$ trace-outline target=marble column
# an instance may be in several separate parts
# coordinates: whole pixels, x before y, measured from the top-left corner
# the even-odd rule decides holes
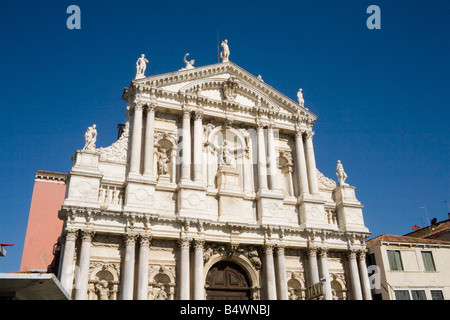
[[[296,133],[295,143],[296,141],[296,158],[298,181],[300,195],[304,193],[309,193],[308,175],[307,170],[305,154],[303,140],[303,136],[302,132],[298,130]]]
[[[77,237],[77,231],[73,230],[67,230],[65,235],[64,254],[62,261],[60,280],[63,287],[70,296],[73,284],[74,268],[75,244]]]
[[[145,144],[144,167],[144,174],[146,175],[155,176],[155,173],[153,172],[154,160],[154,138],[155,108],[154,104],[147,107],[146,129],[145,136]]]
[[[359,266],[360,276],[364,300],[372,300],[372,296],[371,291],[369,278],[366,261],[366,254],[364,250],[362,250],[358,252],[358,256]]]
[[[132,133],[131,144],[130,167],[130,173],[135,174],[141,173],[140,172],[141,151],[142,129],[143,107],[142,103],[136,103],[134,107],[133,128]]]
[[[362,294],[360,278],[359,276],[356,255],[356,251],[352,250],[351,249],[348,253],[350,272],[352,286],[353,298],[355,300],[362,300]]]
[[[267,244],[263,247],[264,253],[264,266],[263,266],[265,274],[266,288],[266,294],[267,300],[276,300],[277,298],[276,283],[274,266],[273,251],[273,245]]]
[[[282,246],[277,246],[276,249],[277,256],[276,259],[276,276],[277,290],[277,294],[278,300],[288,300],[288,293],[286,273],[286,265],[285,260],[284,247]]]
[[[181,153],[182,151],[181,175],[181,179],[191,181],[191,138],[190,111],[186,109],[183,110],[182,131],[182,148]]]
[[[194,163],[193,164],[194,182],[201,182],[203,179],[203,166],[202,162],[203,158],[202,146],[203,138],[203,133],[202,122],[203,112],[199,110],[195,111],[194,121],[193,150],[194,153],[193,156]]]
[[[203,253],[205,240],[199,239],[194,241],[194,279],[194,300],[204,300],[205,295],[204,288]]]
[[[324,298],[326,300],[333,300],[332,296],[331,281],[329,271],[327,253],[327,249],[325,248],[321,248],[318,253],[319,254],[320,268],[320,275],[321,279],[325,279],[325,283],[323,284]]]
[[[310,131],[308,131],[305,136],[305,150],[307,167],[309,184],[310,193],[313,194],[317,194],[319,191],[317,175],[316,169],[316,165],[314,151],[312,139],[314,132]]]
[[[139,238],[139,245],[140,243],[139,252],[138,278],[137,299],[140,300],[148,300],[148,284],[149,262],[149,249],[151,237],[147,235],[141,235]]]
[[[87,300],[88,288],[89,274],[90,254],[92,241],[94,234],[94,232],[90,230],[81,230],[81,237],[82,241],[79,259],[79,266],[76,278],[75,285],[75,300]]]
[[[180,254],[180,258],[178,262],[180,264],[179,267],[180,284],[179,287],[179,300],[190,300],[190,244],[191,240],[186,238],[180,238],[179,241]]]
[[[126,243],[124,260],[123,275],[122,298],[122,300],[133,300],[134,286],[134,279],[135,257],[135,250],[136,234],[125,234],[125,245]]]
[[[269,166],[270,184],[271,190],[275,190],[279,189],[278,183],[277,166],[276,160],[277,158],[275,145],[273,125],[271,123],[268,127],[268,132],[267,136],[268,144],[268,152]]]
[[[264,134],[264,130],[262,126],[258,126],[257,129],[257,141],[258,147],[257,145],[258,153],[258,167],[259,189],[261,190],[266,190],[267,188],[267,179],[266,156],[265,143]]]
[[[317,257],[317,248],[315,247],[310,247],[307,252],[309,259],[308,258],[309,270],[309,281],[310,281],[309,285],[313,285],[319,282],[320,281],[318,268]]]

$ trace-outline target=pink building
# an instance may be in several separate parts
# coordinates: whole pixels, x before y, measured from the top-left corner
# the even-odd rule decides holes
[[[61,232],[63,222],[58,217],[58,212],[64,202],[66,186],[65,182],[67,174],[45,171],[37,171],[35,175],[35,180],[30,210],[21,264],[20,271],[40,270],[44,271],[53,270],[56,266],[59,254],[57,243]]]

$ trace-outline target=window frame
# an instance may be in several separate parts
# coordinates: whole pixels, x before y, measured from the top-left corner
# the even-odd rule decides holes
[[[387,255],[389,266],[389,270],[392,271],[404,271],[404,267],[402,259],[401,250],[395,249],[387,249]],[[392,261],[391,258],[390,252],[393,252],[398,253],[398,260],[400,269],[394,269],[393,267],[394,263],[398,263],[396,261]]]
[[[430,289],[430,296],[431,300],[445,300],[443,293],[443,290],[441,289]],[[439,292],[441,295],[442,299],[434,299],[433,296],[433,292]]]
[[[395,300],[400,300],[398,301],[404,300],[404,301],[408,300],[412,300],[411,297],[411,295],[410,290],[406,289],[394,289],[394,294]],[[397,293],[401,293],[399,292],[406,293],[407,293],[408,297],[408,299],[398,299]]]
[[[424,271],[427,272],[435,272],[437,271],[436,266],[434,259],[433,252],[429,250],[423,250],[422,252],[421,250],[422,263],[423,261]],[[427,270],[427,264],[425,263],[424,254],[429,254],[431,259],[432,269],[433,270]]]

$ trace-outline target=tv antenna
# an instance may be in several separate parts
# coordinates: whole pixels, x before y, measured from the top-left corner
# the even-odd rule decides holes
[[[425,210],[425,212],[429,226],[430,233],[431,231],[431,223],[428,215],[426,206],[424,206],[419,208],[424,208]]]
[[[444,201],[444,203],[446,203],[450,214],[450,206],[448,201]]]
[[[217,60],[218,58],[217,63],[221,62],[220,61],[220,56],[219,41],[219,30],[217,30]]]

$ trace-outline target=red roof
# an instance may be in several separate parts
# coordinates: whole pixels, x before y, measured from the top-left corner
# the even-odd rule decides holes
[[[439,244],[450,245],[450,241],[427,239],[413,237],[393,235],[385,234],[381,235],[371,239],[366,242],[367,247],[371,247],[379,242],[402,243],[408,243],[429,244]]]
[[[423,238],[433,238],[440,234],[444,233],[445,232],[449,232],[450,230],[450,220],[441,223],[437,226],[429,233],[423,236]]]

